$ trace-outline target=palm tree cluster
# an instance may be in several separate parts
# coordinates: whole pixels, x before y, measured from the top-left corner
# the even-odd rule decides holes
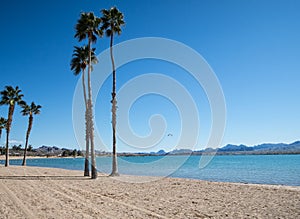
[[[14,112],[16,105],[20,106],[23,110],[21,112],[23,116],[29,116],[28,128],[27,128],[25,148],[22,166],[26,165],[26,153],[28,145],[29,136],[32,128],[33,122],[33,115],[36,115],[40,113],[41,105],[36,105],[33,101],[29,106],[23,99],[24,96],[18,86],[14,87],[12,86],[6,86],[4,90],[0,92],[1,97],[0,104],[1,105],[8,105],[8,115],[6,120],[3,116],[0,119],[0,137],[1,139],[2,129],[6,129],[6,135],[5,156],[6,154],[5,165],[6,167],[9,166],[9,137],[11,129],[13,118]]]
[[[113,42],[115,34],[121,35],[121,28],[125,23],[123,14],[115,7],[111,7],[113,8],[101,10],[102,16],[98,18],[93,12],[81,13],[80,17],[75,27],[76,32],[74,37],[80,42],[87,39],[87,44],[80,47],[74,45],[73,57],[71,61],[71,69],[76,76],[82,73],[82,80],[83,92],[85,107],[85,126],[86,152],[85,159],[84,176],[89,176],[89,150],[91,153],[91,179],[97,179],[97,170],[95,157],[94,136],[94,123],[91,81],[91,73],[93,69],[93,65],[98,63],[98,61],[95,55],[96,48],[92,48],[92,45],[96,43],[98,38],[102,38],[104,34],[110,38],[110,52],[113,72],[112,99],[111,101],[112,105],[112,122],[113,140],[112,171],[111,176],[118,176],[116,145],[116,112],[117,108],[116,91],[116,72],[113,54]],[[86,67],[88,68],[87,77],[87,82],[85,76]]]

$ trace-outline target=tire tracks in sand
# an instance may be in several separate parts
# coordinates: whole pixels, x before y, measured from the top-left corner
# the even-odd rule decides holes
[[[124,209],[128,211],[128,207],[130,209],[136,210],[146,215],[143,216],[150,216],[154,218],[168,219],[166,218],[169,218],[159,214],[158,214],[150,210],[144,208],[138,207],[134,205],[121,201],[119,201],[114,198],[110,197],[97,193],[90,193],[82,189],[79,189],[68,185],[68,188],[61,188],[62,190],[65,189],[67,189],[63,191],[66,193],[70,193],[73,195],[80,193],[85,195],[86,196],[93,196],[97,198],[100,198],[100,200],[105,200],[107,204],[108,203],[111,203],[116,204],[123,207]],[[74,191],[71,191],[72,190]]]
[[[83,218],[113,218],[113,216],[103,212],[99,207],[95,205],[90,202],[87,202],[87,200],[74,193],[71,193],[62,189],[65,186],[63,186],[59,184],[54,180],[49,179],[51,180],[43,179],[45,180],[35,181],[33,182],[33,186],[35,187],[39,186],[46,190],[51,192],[51,197],[55,202],[59,201],[65,204],[67,202],[68,204],[73,206],[74,211],[72,212],[72,216],[75,216],[75,211],[80,211],[81,216],[83,216]],[[49,198],[49,196],[46,197]]]
[[[41,181],[46,182],[43,186],[47,186],[49,190],[50,190],[54,193],[56,193],[69,199],[73,199],[76,198],[76,200],[80,200],[79,204],[80,203],[85,203],[88,201],[85,199],[88,197],[94,196],[98,202],[94,203],[90,201],[88,206],[87,204],[84,206],[89,208],[95,212],[99,212],[104,218],[116,218],[116,215],[111,215],[106,212],[105,214],[100,211],[99,210],[99,208],[106,206],[107,207],[111,210],[116,204],[120,206],[124,211],[119,213],[122,218],[124,213],[127,212],[129,213],[131,211],[128,209],[135,210],[140,212],[145,216],[155,218],[167,219],[169,218],[159,214],[158,214],[150,210],[143,208],[121,201],[119,201],[114,198],[113,198],[103,195],[97,193],[89,192],[83,189],[78,189],[78,187],[72,187],[69,183],[67,188],[65,185],[59,184],[54,179],[53,181],[51,177],[46,177]],[[82,198],[83,197],[77,194],[81,194],[85,196],[86,198]],[[50,181],[52,183],[51,188],[49,185]],[[55,188],[54,190],[52,184],[55,184]],[[100,202],[99,203],[99,199],[100,197]],[[116,209],[120,210],[120,208]]]
[[[68,212],[65,216],[70,218],[70,212],[72,212],[72,218],[96,218],[91,216],[91,213],[97,213],[98,216],[102,213],[97,210],[96,212],[89,208],[90,212],[86,213],[82,212],[78,206],[85,208],[85,201],[80,202],[75,199],[75,200],[68,196],[65,196],[54,189],[51,189],[44,186],[50,182],[44,178],[47,177],[39,172],[37,176],[27,175],[25,170],[24,175],[20,176],[13,173],[13,172],[9,174],[16,177],[26,177],[27,179],[25,182],[21,180],[15,180],[14,185],[9,184],[5,186],[0,179],[0,186],[3,185],[0,189],[4,187],[7,194],[10,199],[13,199],[13,203],[18,206],[18,212],[21,208],[21,211],[25,213],[19,217],[22,218],[53,218],[47,213],[55,212],[61,219],[66,212],[66,202],[67,204]],[[30,202],[26,201],[29,196],[34,196],[34,198],[29,198]],[[100,218],[107,218],[103,213]],[[48,208],[48,204],[56,207]],[[50,181],[53,185],[54,180]],[[5,181],[10,183],[10,180]],[[19,199],[18,197],[14,194],[18,194]],[[69,202],[71,198],[72,202]],[[51,192],[49,195],[49,190]]]
[[[31,176],[26,174],[26,170],[24,170],[24,176],[33,178],[24,183],[20,181],[19,188],[9,186],[9,184],[4,186],[4,182],[0,180],[0,189],[2,188],[23,213],[23,218],[47,218],[47,211],[57,211],[57,213],[64,209],[62,206],[68,206],[68,210],[72,210],[73,216],[79,216],[76,218],[123,218],[126,214],[128,217],[149,218],[159,218],[164,219],[169,218],[153,211],[130,204],[123,201],[116,200],[117,197],[110,197],[104,194],[94,193],[79,187],[77,185],[73,186],[66,180],[56,180],[51,176],[45,176],[45,174],[37,170],[37,176]],[[60,208],[54,209],[33,209],[32,204],[38,203],[39,206],[43,205],[46,206],[49,202],[54,203]],[[27,196],[35,194],[35,203],[29,203],[25,201]],[[49,195],[45,196],[45,190],[50,191]],[[69,181],[77,184],[76,180]],[[20,194],[20,190],[25,191]],[[75,214],[76,210],[79,215]],[[18,194],[19,198],[14,194]]]
[[[5,184],[5,182],[1,181],[0,182],[0,190],[4,191],[7,194],[10,199],[18,208],[20,210],[24,213],[23,214],[22,218],[26,218],[31,219],[37,218],[33,213],[33,212],[29,210],[29,209],[15,194],[15,193],[10,190]]]

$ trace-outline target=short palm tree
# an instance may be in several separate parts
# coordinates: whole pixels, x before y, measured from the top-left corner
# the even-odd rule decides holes
[[[83,92],[85,107],[86,132],[85,134],[86,144],[85,165],[84,172],[84,176],[89,176],[89,141],[90,141],[89,137],[88,116],[88,105],[86,91],[86,87],[85,72],[87,65],[88,67],[89,59],[89,50],[87,46],[79,47],[75,46],[74,49],[73,53],[73,57],[71,61],[71,69],[76,76],[80,74],[82,71],[82,80]],[[93,48],[91,53],[92,57],[91,58],[92,64],[96,64],[97,63],[97,59],[95,55],[95,48]]]
[[[6,156],[5,165],[6,167],[9,166],[9,136],[11,128],[12,121],[13,119],[13,115],[15,107],[16,104],[21,105],[25,104],[23,100],[22,102],[23,94],[20,93],[22,92],[17,85],[15,88],[11,86],[6,86],[4,90],[0,93],[1,94],[1,98],[0,105],[7,105],[9,106],[7,123],[6,126]]]
[[[76,32],[74,37],[78,39],[80,41],[79,42],[85,39],[88,39],[88,49],[89,53],[88,70],[88,98],[87,102],[88,108],[88,120],[89,134],[91,150],[91,169],[92,174],[91,178],[96,180],[97,176],[97,172],[95,156],[94,139],[94,131],[93,112],[92,107],[93,109],[92,98],[91,78],[92,64],[92,52],[91,45],[96,42],[97,38],[102,36],[102,32],[99,26],[101,22],[101,19],[95,16],[94,13],[90,12],[88,13],[81,13],[81,15],[75,28]]]
[[[23,116],[29,116],[28,126],[26,136],[26,140],[25,144],[24,155],[22,165],[25,166],[26,164],[26,158],[28,143],[29,138],[33,123],[33,115],[41,114],[40,113],[41,106],[40,105],[36,105],[33,101],[30,106],[29,104],[28,106],[25,102],[22,106],[23,110],[21,112]]]
[[[2,129],[6,128],[7,120],[5,118],[1,117],[0,120],[0,138],[1,140],[2,133]]]
[[[116,149],[116,112],[117,108],[116,89],[116,72],[113,54],[113,46],[114,34],[116,34],[120,35],[122,31],[121,28],[125,23],[123,14],[115,7],[113,7],[109,10],[103,9],[102,12],[103,15],[101,19],[103,24],[101,28],[105,32],[107,37],[110,37],[110,53],[113,71],[113,76],[112,97],[112,122],[113,140],[113,144],[112,165],[112,171],[111,176],[118,176],[117,154]]]

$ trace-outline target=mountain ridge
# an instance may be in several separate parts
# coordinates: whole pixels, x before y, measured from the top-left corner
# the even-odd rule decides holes
[[[200,150],[194,151],[186,149],[177,149],[169,152],[165,152],[165,154],[170,154],[174,155],[183,154],[187,154],[189,151],[189,154],[208,154],[212,153],[223,154],[288,154],[286,153],[295,154],[300,154],[300,141],[296,141],[294,142],[289,144],[285,143],[264,143],[252,146],[248,146],[243,144],[237,145],[232,144],[228,144],[220,148],[212,149],[214,148],[208,148]],[[162,153],[162,151],[160,151],[160,156]]]
[[[175,149],[171,151],[167,152],[162,149],[156,152],[122,152],[118,153],[119,155],[130,156],[143,156],[147,155],[151,156],[172,155],[188,155],[217,154],[224,155],[229,154],[227,155],[235,154],[239,155],[246,154],[300,154],[300,141],[296,141],[290,144],[286,143],[264,143],[252,146],[248,146],[243,144],[237,145],[232,144],[228,144],[220,148],[215,149],[209,148],[194,151],[190,149]],[[70,150],[64,148],[60,149],[59,147],[55,146],[44,146],[44,145],[34,150],[36,151],[47,154],[50,152],[50,154],[59,154],[66,150]],[[97,152],[98,155],[110,155],[110,152],[98,151]]]

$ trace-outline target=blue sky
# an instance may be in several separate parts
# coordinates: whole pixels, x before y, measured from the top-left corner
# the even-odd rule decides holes
[[[69,65],[74,45],[80,45],[74,38],[74,27],[81,11],[93,11],[100,16],[100,9],[116,5],[125,15],[126,25],[121,36],[114,39],[116,43],[140,37],[164,37],[181,42],[192,48],[202,55],[213,69],[223,89],[227,110],[226,128],[222,145],[229,143],[253,145],[265,142],[292,142],[299,139],[300,109],[299,95],[300,69],[300,3],[296,0],[261,1],[257,0],[229,0],[225,1],[203,0],[143,0],[116,1],[100,0],[27,0],[7,0],[1,2],[0,15],[1,34],[0,67],[1,80],[0,85],[1,90],[6,85],[18,85],[23,91],[28,102],[33,101],[43,106],[41,115],[36,117],[31,137],[31,144],[35,147],[42,145],[57,145],[62,147],[79,148],[74,135],[72,123],[72,101],[75,88],[79,77],[75,77],[70,70]],[[204,148],[209,133],[211,116],[207,99],[202,89],[186,74],[176,66],[147,60],[131,63],[118,69],[118,89],[129,80],[143,73],[160,72],[170,75],[171,71],[174,78],[182,83],[192,95],[198,107],[201,124],[199,142],[196,148]],[[149,131],[148,120],[151,115],[157,113],[163,114],[168,124],[167,131],[174,134],[174,138],[165,138],[159,145],[148,150],[155,150],[159,148],[172,149],[176,141],[176,135],[181,130],[176,109],[167,99],[157,96],[149,95],[133,104],[130,116],[132,127],[139,135],[146,135]],[[98,95],[96,106],[96,123],[106,146],[109,151],[111,138],[110,125],[110,97],[111,81],[109,77]],[[20,142],[24,141],[28,120],[20,115],[20,109],[16,108],[12,130],[11,139]],[[96,53],[100,53],[110,45],[108,39],[98,40]],[[7,107],[0,106],[0,116],[7,116]],[[120,144],[120,150],[129,151],[131,149]],[[0,141],[4,144],[4,136]]]

